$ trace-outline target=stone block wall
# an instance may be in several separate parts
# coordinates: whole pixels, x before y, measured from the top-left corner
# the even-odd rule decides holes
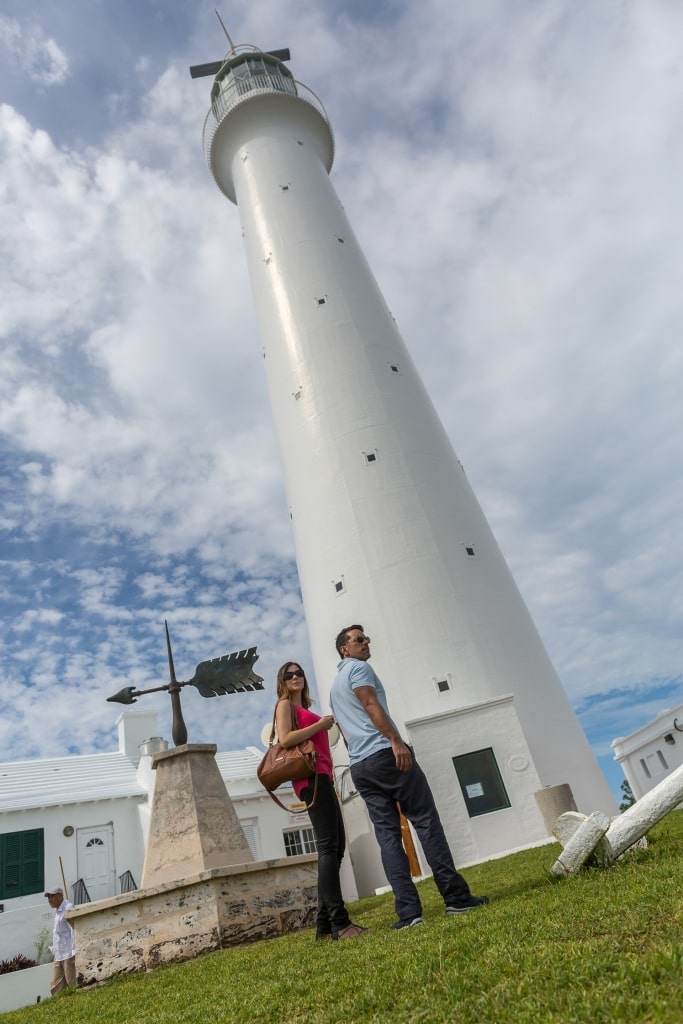
[[[317,858],[314,854],[215,869],[179,881],[140,890],[77,908],[68,915],[76,934],[76,965],[79,985],[93,984],[117,974],[151,970],[161,965],[193,958],[202,953],[270,938],[314,925],[317,906]]]

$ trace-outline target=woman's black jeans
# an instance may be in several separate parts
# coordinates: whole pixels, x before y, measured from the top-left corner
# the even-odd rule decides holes
[[[327,775],[320,773],[318,777],[317,800],[308,812],[315,833],[318,856],[318,909],[316,935],[334,934],[347,927],[351,922],[342,897],[339,872],[345,849],[345,833],[341,811],[332,781]],[[314,781],[301,792],[301,799],[308,803],[313,799]]]

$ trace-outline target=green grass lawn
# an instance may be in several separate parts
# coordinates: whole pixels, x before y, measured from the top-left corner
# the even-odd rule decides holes
[[[390,927],[394,917],[391,895],[362,900],[352,908],[354,920],[373,929],[354,941],[315,943],[312,930],[249,946],[208,954],[188,963],[111,981],[98,988],[69,992],[30,1008],[5,1014],[3,1024],[37,1024],[50,1021],[71,1024],[191,1024],[227,1021],[243,1024],[393,1022],[456,1022],[464,1024],[610,1024],[614,1022],[683,1022],[683,812],[672,813],[649,834],[649,849],[635,852],[610,869],[589,869],[573,878],[551,883],[547,874],[560,849],[551,845],[480,865],[465,872],[473,892],[490,894],[491,905],[468,915],[447,919],[432,881],[421,883],[425,925],[395,933]]]

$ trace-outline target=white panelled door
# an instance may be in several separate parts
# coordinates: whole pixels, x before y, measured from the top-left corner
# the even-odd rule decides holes
[[[77,863],[78,877],[83,880],[92,901],[110,897],[116,894],[113,842],[113,825],[109,824],[97,827],[77,829]]]

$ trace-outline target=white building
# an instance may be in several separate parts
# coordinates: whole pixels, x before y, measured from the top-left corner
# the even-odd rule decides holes
[[[205,154],[218,189],[238,206],[248,266],[263,343],[264,365],[283,464],[304,606],[320,695],[324,706],[336,668],[334,637],[345,624],[361,622],[373,637],[373,665],[386,686],[393,718],[414,747],[432,786],[448,839],[459,864],[542,841],[548,834],[534,794],[549,787],[569,785],[580,811],[615,813],[616,804],[479,505],[374,278],[329,177],[334,157],[333,131],[320,101],[277,57],[240,46],[229,54],[215,77],[204,133]],[[352,842],[366,834],[347,819]]]
[[[651,721],[625,737],[616,738],[611,744],[615,759],[621,766],[635,798],[639,799],[652,789],[674,770],[683,764],[683,703],[671,709],[667,709],[661,712]]]
[[[92,901],[109,897],[140,885],[156,773],[151,769],[151,754],[168,746],[155,735],[157,728],[156,713],[129,709],[117,719],[119,746],[118,752],[62,757],[0,764],[0,960],[20,953],[34,959],[41,932],[52,927],[53,916],[43,892],[60,884],[74,903],[86,902],[85,890]],[[217,753],[216,759],[255,859],[267,860],[316,850],[308,815],[280,810],[257,781],[256,769],[264,752],[252,747],[238,751]],[[277,792],[284,803],[298,806],[291,788]]]

